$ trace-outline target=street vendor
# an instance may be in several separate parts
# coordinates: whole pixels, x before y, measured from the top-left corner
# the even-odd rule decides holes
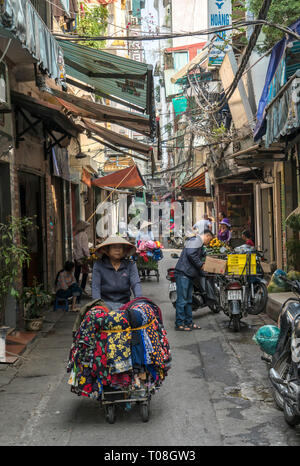
[[[228,244],[231,238],[231,230],[230,232],[231,226],[228,219],[224,218],[220,223],[220,229],[218,233],[218,239],[223,242]]]
[[[148,227],[152,225],[152,223],[144,220],[141,224],[140,229],[136,237],[136,243],[138,246],[139,241],[154,241],[154,237],[153,233],[150,228]]]
[[[253,247],[255,246],[255,245],[252,239],[251,240],[251,235],[249,230],[244,230],[242,233],[242,238],[246,245]]]
[[[141,297],[142,295],[140,280],[136,264],[127,258],[135,254],[137,248],[125,239],[119,236],[110,236],[96,248],[95,254],[100,258],[95,263],[93,267],[92,280],[92,299],[103,299],[108,307],[112,310],[118,309],[130,300],[132,290],[134,297]]]

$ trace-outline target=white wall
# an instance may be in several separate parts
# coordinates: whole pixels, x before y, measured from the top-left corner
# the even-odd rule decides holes
[[[171,31],[166,25],[167,8],[164,7],[163,0],[145,0],[145,8],[141,11],[142,19],[141,28],[143,32],[149,32],[166,33]],[[161,72],[164,70],[164,49],[171,46],[170,40],[156,40],[154,41],[146,41],[143,43],[145,59],[145,62],[153,65],[153,69],[155,69],[156,64],[159,63]],[[160,91],[160,104],[157,105],[158,112],[157,112],[160,117],[160,124],[162,135],[162,140],[167,139],[167,133],[164,132],[164,127],[170,120],[168,113],[172,112],[171,105],[166,101],[165,88],[161,86]],[[162,162],[163,168],[168,162],[168,157],[165,144],[162,145]],[[162,76],[154,76],[154,90],[159,84],[159,80]]]
[[[180,33],[197,31],[207,29],[208,25],[208,16],[207,6],[208,0],[172,0],[172,32]],[[207,36],[203,35],[201,36],[194,36],[178,38],[173,38],[173,47],[195,44],[196,43],[207,40]]]
[[[249,59],[248,66],[254,65],[252,69],[251,68],[251,73],[255,98],[256,106],[258,105],[263,89],[269,62],[270,56],[262,58],[257,64],[255,64],[261,55],[253,51]]]

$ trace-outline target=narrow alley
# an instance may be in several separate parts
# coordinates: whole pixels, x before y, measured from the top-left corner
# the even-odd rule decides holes
[[[265,314],[247,317],[240,333],[234,333],[232,329],[228,329],[228,320],[224,314],[214,314],[207,308],[195,313],[195,320],[202,328],[189,334],[174,331],[175,312],[168,298],[168,283],[165,277],[167,268],[172,266],[177,261],[170,256],[171,250],[166,250],[165,259],[160,262],[160,283],[152,278],[142,284],[144,295],[154,300],[161,308],[170,343],[173,360],[169,374],[161,389],[151,398],[151,415],[148,423],[142,423],[137,406],[128,412],[117,408],[116,423],[111,425],[106,422],[104,413],[98,402],[72,394],[67,383],[66,363],[72,339],[72,330],[75,314],[62,311],[54,330],[44,337],[39,336],[23,355],[23,360],[19,367],[0,366],[1,418],[6,420],[4,429],[0,430],[0,445],[55,446],[158,446],[255,445],[299,445],[300,430],[290,428],[285,422],[281,412],[275,406],[268,381],[266,364],[261,359],[261,352],[252,339],[254,332],[265,323],[273,323]]]

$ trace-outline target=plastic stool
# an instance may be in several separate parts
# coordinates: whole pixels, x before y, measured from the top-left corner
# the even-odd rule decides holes
[[[69,305],[68,298],[61,298],[56,296],[54,304],[54,312],[57,309],[64,309],[65,311],[69,311]],[[60,304],[61,303],[63,304]]]

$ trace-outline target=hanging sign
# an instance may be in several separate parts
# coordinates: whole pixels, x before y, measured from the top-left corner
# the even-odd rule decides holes
[[[208,27],[213,28],[221,26],[227,26],[232,24],[232,4],[231,0],[208,0]],[[218,32],[212,48],[209,53],[209,57],[208,66],[220,66],[226,53],[231,47],[230,43],[231,37],[231,30],[227,31],[222,31]]]

